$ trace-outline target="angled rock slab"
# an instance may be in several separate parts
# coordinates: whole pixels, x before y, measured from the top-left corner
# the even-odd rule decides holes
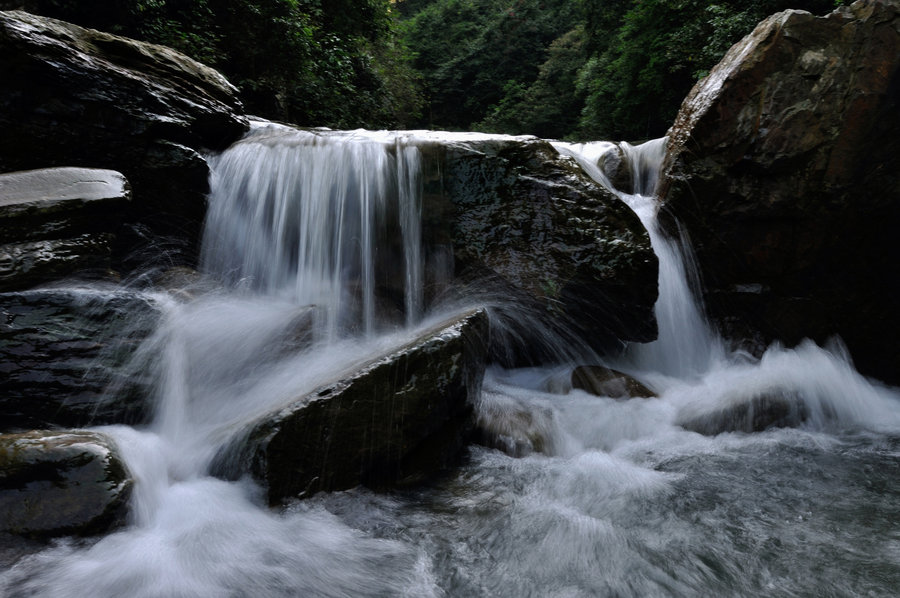
[[[0,531],[41,538],[65,535],[87,535],[104,533],[124,523],[133,482],[111,439],[98,432],[82,430],[34,431],[26,433],[0,435]]]
[[[233,479],[248,473],[267,488],[269,502],[274,505],[287,498],[310,495],[316,492],[346,489],[362,484],[376,488],[416,482],[441,470],[456,457],[473,430],[473,402],[480,391],[489,334],[487,316],[482,309],[472,310],[424,331],[416,340],[367,364],[351,376],[322,387],[281,410],[258,421],[226,447],[214,461],[213,474]]]

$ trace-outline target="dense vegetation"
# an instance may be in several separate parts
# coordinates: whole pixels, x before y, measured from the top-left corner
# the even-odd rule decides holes
[[[681,102],[695,81],[709,71],[729,48],[769,14],[792,7],[823,14],[842,2],[831,0],[407,0],[400,4],[404,19],[404,40],[415,56],[415,67],[421,74],[428,104],[425,124],[438,128],[478,129],[518,134],[531,133],[546,137],[596,139],[622,138],[633,140],[661,136],[670,125]]]
[[[404,54],[388,0],[114,0],[106,2],[88,2],[84,0],[23,0],[0,3],[0,7],[22,5],[26,10],[126,36],[171,46],[223,72],[241,91],[247,111],[266,117],[306,125],[324,125],[341,128],[399,126],[416,114],[421,104],[416,78]]]
[[[27,0],[3,4],[22,4],[28,10],[113,32],[172,46],[223,71],[241,90],[248,112],[305,125],[340,127],[425,127],[457,130],[474,129],[557,138],[614,138],[635,140],[663,135],[692,84],[717,62],[727,49],[769,14],[790,7],[822,14],[843,0],[397,0],[117,0],[101,4],[76,0]]]

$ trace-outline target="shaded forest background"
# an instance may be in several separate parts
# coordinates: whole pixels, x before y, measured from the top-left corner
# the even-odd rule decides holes
[[[341,128],[423,128],[529,134],[558,139],[624,139],[635,141],[663,135],[693,83],[708,72],[729,48],[769,14],[792,7],[823,15],[843,0],[110,0],[98,3],[81,0],[0,0],[0,9],[18,8],[114,33],[170,46],[222,71],[240,90],[248,113],[305,126]]]

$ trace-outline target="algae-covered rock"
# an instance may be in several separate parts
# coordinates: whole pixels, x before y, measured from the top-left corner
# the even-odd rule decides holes
[[[488,337],[488,323],[484,310],[473,310],[434,326],[404,346],[371,361],[349,377],[324,386],[288,406],[257,421],[235,439],[218,455],[211,470],[217,475],[236,478],[248,472],[266,487],[269,503],[325,491],[345,489],[362,484],[375,487],[415,482],[446,467],[458,454],[473,429],[473,403],[481,388]]]
[[[684,225],[695,247],[702,277],[709,290],[706,302],[715,317],[727,320],[736,335],[759,329],[767,340],[779,339],[792,344],[809,335],[820,342],[837,333],[844,339],[861,371],[893,381],[900,381],[900,350],[895,340],[900,321],[895,299],[900,289],[900,248],[894,233],[900,225],[900,4],[896,0],[861,0],[821,18],[800,10],[773,14],[730,50],[708,77],[698,83],[687,97],[673,125],[659,192],[668,209]]]
[[[80,430],[42,431],[0,435],[0,532],[38,537],[48,537],[64,535],[87,535],[105,533],[124,523],[133,482],[111,439],[98,432]]]

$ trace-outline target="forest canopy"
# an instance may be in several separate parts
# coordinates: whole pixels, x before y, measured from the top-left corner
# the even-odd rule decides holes
[[[306,126],[472,130],[572,139],[644,139],[664,135],[691,86],[714,66],[727,49],[769,14],[792,7],[822,14],[843,0],[117,0],[101,3],[78,0],[21,0],[0,3],[0,8],[18,8],[110,32],[171,46],[222,71],[239,89],[249,113]]]

